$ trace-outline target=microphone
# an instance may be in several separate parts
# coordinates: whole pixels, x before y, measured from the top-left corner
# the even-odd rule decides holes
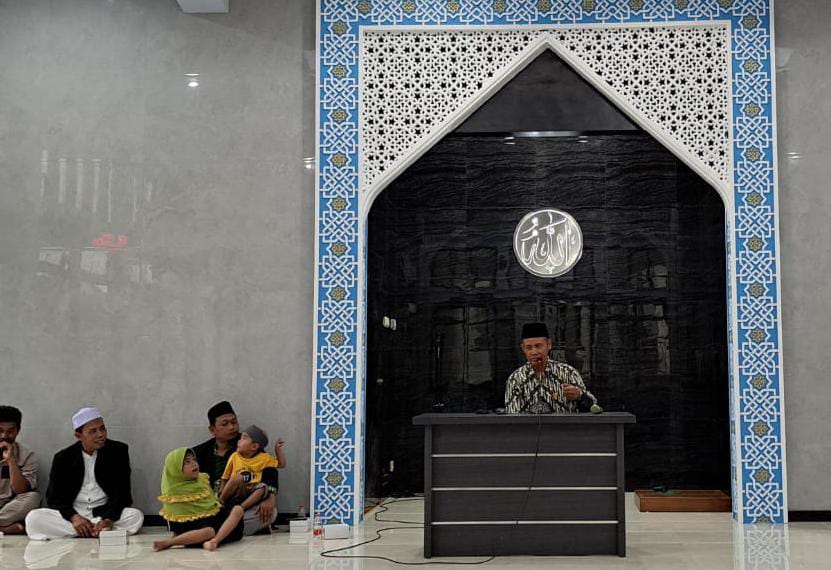
[[[590,408],[591,414],[600,414],[604,412],[603,408],[599,405],[596,397],[586,388],[585,393],[590,399],[593,402]]]

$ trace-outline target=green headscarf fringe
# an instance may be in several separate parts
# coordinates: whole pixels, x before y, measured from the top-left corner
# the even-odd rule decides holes
[[[210,517],[220,512],[221,506],[210,485],[208,475],[204,473],[200,473],[197,479],[193,480],[185,478],[182,471],[184,460],[188,452],[192,452],[189,448],[183,447],[172,451],[166,456],[161,482],[161,494],[157,499],[164,504],[159,514],[165,519],[172,522],[187,522]]]

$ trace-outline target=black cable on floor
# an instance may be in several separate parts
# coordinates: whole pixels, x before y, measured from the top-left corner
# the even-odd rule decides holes
[[[378,517],[378,515],[389,510],[386,506],[388,504],[400,502],[419,500],[423,501],[423,497],[413,497],[409,498],[399,498],[379,503],[375,508],[383,508],[383,510],[374,513],[374,520],[378,522],[400,524],[411,524],[423,526],[423,523],[415,521],[406,521],[390,519],[382,519]]]
[[[320,553],[320,557],[333,558],[356,559],[368,559],[381,560],[400,565],[417,566],[443,564],[452,565],[479,565],[484,564],[493,560],[496,556],[492,556],[484,560],[472,562],[444,561],[407,562],[399,561],[384,556],[366,555],[336,555],[332,553],[341,552],[369,544],[377,541],[382,538],[382,533],[391,530],[423,528],[423,524],[404,521],[400,521],[409,524],[416,524],[420,526],[392,527],[388,527],[375,530],[376,536],[373,538],[362,542],[334,549],[327,550]],[[390,503],[412,500],[424,500],[421,498],[407,498],[405,499],[398,499],[379,504],[381,508]],[[378,513],[375,513],[375,520],[379,520],[377,517]],[[386,512],[387,508],[380,512]],[[378,522],[388,522],[382,520]]]
[[[328,558],[363,559],[370,559],[381,560],[401,565],[409,565],[413,566],[442,564],[463,565],[479,565],[484,564],[493,560],[496,556],[492,556],[484,560],[472,562],[442,561],[408,562],[398,561],[384,556],[366,555],[333,555],[332,553],[345,551],[372,543],[382,538],[382,533],[387,531],[401,529],[410,529],[418,527],[388,527],[375,530],[376,536],[372,539],[348,546],[321,552],[320,556]]]

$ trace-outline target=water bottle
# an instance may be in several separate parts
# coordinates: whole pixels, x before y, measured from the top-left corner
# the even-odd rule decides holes
[[[313,530],[313,536],[316,538],[321,538],[323,530],[322,518],[320,514],[316,513],[314,517]]]
[[[301,504],[298,508],[297,513],[297,519],[306,519],[307,517],[306,513],[305,506]]]

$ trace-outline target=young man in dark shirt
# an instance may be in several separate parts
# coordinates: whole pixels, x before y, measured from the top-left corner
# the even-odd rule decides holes
[[[238,419],[230,403],[225,401],[216,404],[208,410],[209,428],[212,438],[198,445],[193,448],[201,472],[208,474],[213,490],[218,490],[219,481],[229,458],[236,449],[240,436]]]
[[[230,457],[236,451],[240,436],[240,431],[238,419],[230,403],[225,400],[214,405],[208,410],[209,428],[212,438],[192,448],[196,456],[200,471],[208,474],[212,486],[217,490],[223,473]],[[276,518],[276,496],[278,489],[277,473],[274,471],[274,480],[264,481],[270,490],[262,502],[247,510],[244,517],[245,527],[244,534],[249,535],[270,527]],[[274,450],[279,463],[278,468],[283,469],[286,464],[283,438],[278,438]]]

